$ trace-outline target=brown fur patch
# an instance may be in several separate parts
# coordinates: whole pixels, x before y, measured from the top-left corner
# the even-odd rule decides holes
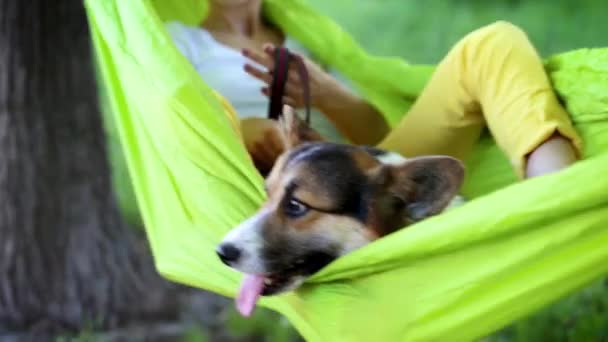
[[[354,163],[360,168],[362,172],[365,172],[381,165],[379,161],[368,153],[361,149],[352,149],[351,153]]]

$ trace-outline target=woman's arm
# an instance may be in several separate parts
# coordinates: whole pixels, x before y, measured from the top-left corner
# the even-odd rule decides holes
[[[302,57],[306,65],[309,77],[311,105],[319,110],[329,118],[343,135],[355,144],[374,145],[380,141],[388,132],[388,125],[383,116],[371,105],[348,89],[337,80],[309,59]],[[274,68],[274,61],[272,57],[274,46],[267,44],[264,49],[265,55],[251,50],[243,50],[243,55],[255,62],[264,66],[269,71],[263,71],[249,64],[245,65],[245,71],[269,85],[272,81],[270,73]],[[285,89],[285,103],[300,109],[304,106],[302,85],[295,67],[289,71],[288,79]],[[261,90],[266,96],[270,95],[268,86]]]
[[[317,101],[316,107],[332,121],[337,128],[344,136],[355,144],[366,145],[375,145],[381,141],[388,133],[389,127],[383,115],[374,107],[362,98],[355,94],[327,73],[327,79],[322,87],[323,91]]]

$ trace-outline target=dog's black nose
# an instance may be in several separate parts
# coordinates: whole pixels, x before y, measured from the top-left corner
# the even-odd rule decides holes
[[[229,265],[237,261],[241,257],[241,252],[239,248],[230,243],[224,243],[219,246],[216,251],[220,259],[224,264]]]

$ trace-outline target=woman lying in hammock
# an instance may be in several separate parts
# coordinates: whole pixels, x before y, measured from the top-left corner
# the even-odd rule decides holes
[[[418,99],[396,127],[390,130],[382,114],[338,80],[339,76],[325,71],[309,59],[311,54],[262,17],[262,0],[210,0],[208,16],[199,28],[175,22],[169,23],[167,27],[177,46],[210,86],[220,93],[233,105],[241,120],[242,133],[248,149],[257,162],[271,164],[281,150],[277,139],[273,139],[274,122],[265,119],[268,103],[268,89],[274,64],[272,54],[275,46],[282,45],[303,55],[310,76],[311,104],[318,112],[312,114],[315,122],[324,115],[341,134],[356,144],[374,145],[409,157],[433,154],[442,154],[464,159],[487,125],[497,143],[506,154],[520,177],[532,177],[560,170],[576,161],[581,148],[581,141],[572,125],[568,114],[558,101],[543,67],[542,61],[524,33],[518,28],[502,21],[474,31],[458,42],[440,63]],[[303,107],[302,88],[295,70],[290,70],[284,102],[296,107]],[[320,130],[323,135],[333,135],[326,130]]]

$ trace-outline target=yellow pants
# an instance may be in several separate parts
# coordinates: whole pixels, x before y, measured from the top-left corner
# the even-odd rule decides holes
[[[527,155],[554,134],[558,133],[571,140],[580,153],[581,141],[571,122],[568,114],[560,104],[553,90],[540,58],[524,32],[515,26],[505,22],[498,22],[472,32],[454,46],[441,62],[424,90],[407,114],[381,143],[380,147],[398,152],[408,157],[432,154],[443,154],[463,159],[480,136],[483,128],[487,126],[499,146],[508,156],[519,176],[523,177]]]

